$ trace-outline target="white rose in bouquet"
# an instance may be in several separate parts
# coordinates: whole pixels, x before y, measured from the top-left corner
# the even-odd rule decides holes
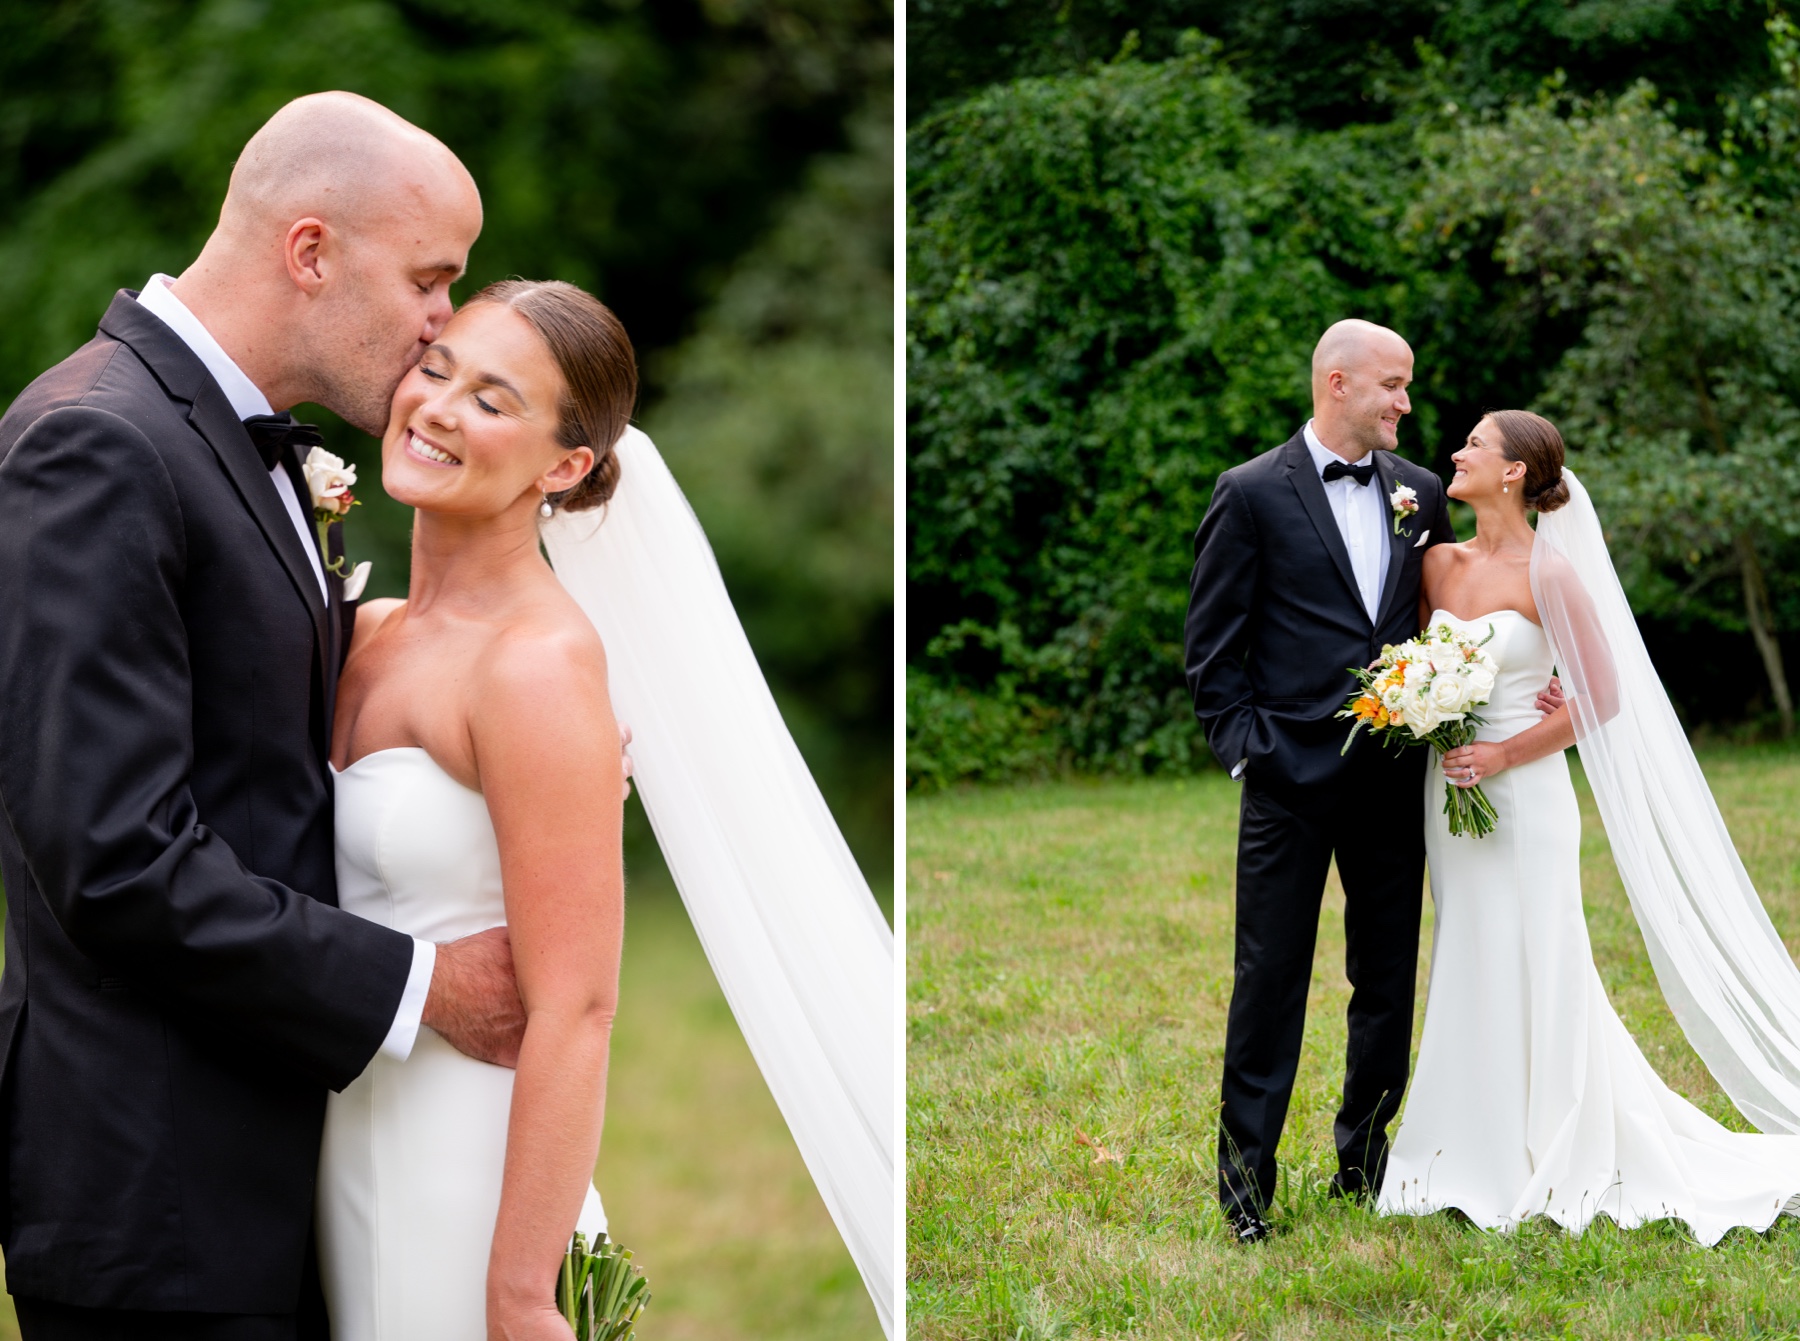
[[[1440,675],[1445,673],[1459,671],[1465,663],[1465,655],[1462,649],[1451,643],[1437,640],[1428,646],[1427,659],[1432,671]]]
[[[1495,683],[1495,672],[1491,661],[1484,656],[1469,663],[1464,673],[1468,684],[1471,703],[1485,703],[1491,696]]]
[[[1418,738],[1423,738],[1443,723],[1442,715],[1426,694],[1414,694],[1409,696],[1401,708],[1402,719],[1407,728]]]
[[[1433,678],[1428,693],[1428,699],[1444,720],[1460,720],[1472,702],[1468,682],[1458,670],[1447,670],[1438,674]]]

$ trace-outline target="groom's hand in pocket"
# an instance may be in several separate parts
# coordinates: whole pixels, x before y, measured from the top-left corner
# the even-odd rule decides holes
[[[473,1058],[510,1068],[516,1067],[526,1021],[515,978],[509,934],[505,927],[499,927],[439,945],[421,1021],[436,1031],[461,1052]]]

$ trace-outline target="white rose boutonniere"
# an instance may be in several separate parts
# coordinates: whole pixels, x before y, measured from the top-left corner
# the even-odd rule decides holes
[[[330,524],[343,518],[358,502],[351,490],[356,481],[356,469],[320,446],[313,446],[303,464],[302,469],[308,488],[322,553],[329,555],[327,535]],[[326,570],[343,577],[346,562],[341,556],[326,563]]]
[[[1393,514],[1393,534],[1399,535],[1403,523],[1416,514],[1419,509],[1416,490],[1402,484],[1396,486],[1389,497],[1390,508]]]

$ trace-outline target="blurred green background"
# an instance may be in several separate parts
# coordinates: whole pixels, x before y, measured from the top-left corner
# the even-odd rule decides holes
[[[1558,422],[1595,502],[1651,653],[1689,727],[1734,738],[1793,733],[1790,669],[1800,641],[1800,40],[1778,5],[1751,0],[1083,0],[1036,7],[1007,0],[909,0],[907,12],[907,786],[1068,772],[1177,773],[1211,766],[1183,684],[1181,639],[1195,531],[1221,471],[1286,442],[1310,413],[1309,351],[1331,321],[1358,315],[1398,328],[1418,355],[1401,453],[1440,471],[1486,408],[1533,407]]]
[[[115,290],[185,267],[213,225],[237,149],[290,97],[334,87],[369,95],[434,133],[462,157],[482,188],[486,224],[457,297],[505,275],[569,279],[616,309],[635,340],[645,377],[638,421],[656,440],[708,530],[733,598],[790,726],[883,906],[892,908],[893,12],[881,0],[0,0],[0,410],[32,378],[86,340]],[[710,975],[634,800],[628,813],[629,937],[602,1184],[620,1234],[656,1278],[642,1337],[875,1336],[874,1314]],[[316,407],[303,408],[361,473],[349,555],[374,560],[372,595],[405,594],[411,516],[380,493],[377,446]]]

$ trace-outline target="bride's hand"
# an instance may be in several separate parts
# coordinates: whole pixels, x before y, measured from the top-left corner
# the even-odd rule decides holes
[[[1476,742],[1451,751],[1443,756],[1442,765],[1444,774],[1451,783],[1460,787],[1472,787],[1502,771],[1508,766],[1503,745],[1493,742]]]

